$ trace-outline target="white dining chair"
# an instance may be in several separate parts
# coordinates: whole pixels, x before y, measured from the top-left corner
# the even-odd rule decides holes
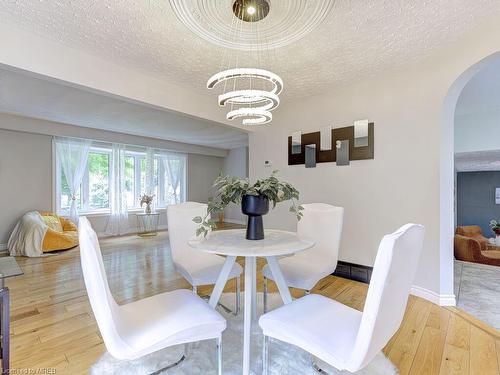
[[[268,352],[268,338],[271,337],[298,346],[324,362],[340,370],[355,372],[365,367],[381,351],[398,329],[405,313],[409,292],[413,282],[423,245],[424,227],[416,224],[407,224],[391,234],[384,236],[378,250],[363,312],[356,310],[327,297],[314,294],[307,295],[279,308],[261,316],[259,323],[264,333],[263,360],[263,374],[267,374]]]
[[[299,237],[312,239],[315,243],[313,247],[304,251],[297,253],[292,256],[279,259],[278,263],[288,286],[304,290],[307,295],[317,282],[334,272],[337,266],[339,249],[343,223],[344,208],[322,203],[313,203],[309,204],[303,204],[303,216],[297,225],[297,232]],[[264,313],[267,311],[268,278],[274,281],[273,275],[268,265],[265,265],[262,270],[263,278]]]
[[[191,248],[188,244],[188,240],[195,237],[198,225],[192,219],[198,216],[203,217],[207,211],[207,205],[195,202],[186,202],[179,204],[168,206],[167,211],[168,230],[172,257],[175,269],[187,280],[192,287],[194,292],[197,293],[197,287],[201,285],[208,285],[215,284],[226,259],[218,255],[204,252]],[[235,314],[238,314],[240,309],[240,276],[243,270],[239,264],[235,263],[229,275],[228,280],[236,278],[236,303]]]
[[[114,357],[121,360],[132,360],[171,346],[211,339],[215,339],[217,343],[217,352],[218,374],[222,374],[221,336],[226,327],[226,321],[217,311],[213,309],[200,298],[188,290],[177,290],[156,295],[124,305],[118,305],[111,293],[108,283],[98,240],[86,217],[81,217],[79,221],[79,233],[81,264],[85,284],[92,309],[104,342],[109,353]],[[185,359],[185,352],[181,359],[167,368],[173,367]]]

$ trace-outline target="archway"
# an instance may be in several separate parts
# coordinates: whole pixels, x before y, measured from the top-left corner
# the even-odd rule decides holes
[[[471,66],[460,75],[453,83],[449,89],[443,104],[441,134],[440,167],[440,285],[441,305],[455,305],[453,264],[454,256],[453,247],[454,223],[454,125],[455,111],[459,97],[467,83],[479,72],[493,62],[500,60],[500,52],[497,52],[479,61]]]

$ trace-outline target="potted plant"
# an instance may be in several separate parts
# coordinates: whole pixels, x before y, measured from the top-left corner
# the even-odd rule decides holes
[[[209,230],[215,228],[215,221],[211,220],[212,215],[220,212],[231,203],[241,204],[243,213],[248,216],[248,221],[246,235],[246,239],[251,240],[259,240],[264,238],[264,234],[262,216],[266,214],[269,210],[269,203],[274,208],[277,203],[290,200],[291,204],[290,211],[300,220],[302,213],[303,207],[298,205],[299,193],[292,185],[286,182],[279,181],[276,175],[279,172],[275,170],[268,178],[258,180],[252,185],[248,178],[243,178],[219,175],[213,185],[216,190],[215,198],[209,198],[207,212],[204,217],[198,216],[192,220],[199,225],[195,235],[207,235]]]
[[[496,235],[495,240],[495,244],[496,246],[500,246],[500,223],[495,220],[491,220],[489,224],[489,225],[491,229],[495,234]]]
[[[144,204],[146,204],[145,211],[145,213],[149,215],[150,214],[152,213],[151,204],[153,203],[154,195],[150,195],[144,194],[140,197],[140,205],[142,208]]]

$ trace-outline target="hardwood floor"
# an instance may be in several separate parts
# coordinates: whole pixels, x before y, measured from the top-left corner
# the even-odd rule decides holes
[[[55,255],[41,258],[16,258],[25,275],[8,280],[7,285],[11,291],[11,369],[37,369],[48,368],[58,374],[74,374],[87,373],[90,366],[106,351],[90,308],[81,273],[78,248]],[[500,350],[500,337],[497,331],[471,319],[458,310],[441,308],[422,299],[411,296],[402,326],[383,351],[399,369],[401,374],[467,374],[480,375],[499,374]],[[174,272],[168,246],[168,235],[162,231],[156,238],[141,238],[134,236],[106,239],[100,242],[111,289],[118,303],[125,303],[159,293],[179,288],[189,288],[189,284]],[[330,297],[362,311],[368,285],[330,276],[321,281],[313,291]],[[199,288],[200,294],[209,294],[211,287]],[[234,291],[234,281],[227,286],[227,291]],[[301,292],[293,289],[292,295],[300,296]],[[264,264],[259,261],[259,269]]]

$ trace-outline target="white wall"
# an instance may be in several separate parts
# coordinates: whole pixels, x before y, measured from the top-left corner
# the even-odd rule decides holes
[[[8,238],[18,218],[26,212],[33,210],[45,210],[50,211],[52,207],[51,137],[42,135],[28,134],[11,131],[0,130],[0,248],[5,249]]]
[[[215,179],[222,170],[223,168],[224,159],[217,157],[210,157],[192,154],[188,155],[188,183],[187,200],[192,201],[206,203],[210,197],[214,195],[213,183]]]
[[[222,123],[233,125],[225,117],[225,113],[215,103],[213,95],[201,95],[192,91],[145,73],[108,61],[77,48],[27,31],[8,21],[5,16],[0,24],[0,64],[38,74],[79,86],[87,87],[93,90],[146,103]]]
[[[228,156],[224,159],[223,174],[236,177],[248,177],[248,147],[240,147],[229,151]],[[246,216],[242,214],[240,205],[232,204],[226,208],[224,212],[225,220],[229,222],[240,223],[246,223]]]
[[[83,138],[93,140],[97,140],[150,147],[155,147],[173,151],[205,155],[224,157],[228,154],[227,150],[216,148],[196,145],[147,137],[133,135],[111,131],[82,127],[59,122],[50,121],[29,117],[4,113],[0,113],[0,129],[19,131],[37,134]]]
[[[264,167],[264,160],[271,160],[274,169],[279,169],[281,178],[294,184],[301,191],[301,202],[325,202],[346,207],[344,229],[339,259],[372,266],[381,237],[408,222],[422,223],[426,228],[425,245],[415,282],[415,292],[438,303],[453,304],[452,264],[453,208],[453,115],[458,95],[466,82],[456,83],[461,74],[482,59],[500,50],[500,24],[484,24],[449,48],[440,50],[436,55],[405,70],[380,75],[349,86],[332,88],[330,93],[283,105],[274,113],[272,125],[259,129],[250,136],[250,179],[268,176],[270,170]],[[287,166],[287,138],[294,130],[317,131],[325,125],[348,126],[355,120],[366,118],[375,122],[375,160],[354,161],[348,167],[338,167],[332,163],[318,164],[317,168],[307,169],[302,166]],[[264,219],[266,227],[295,228],[295,220],[288,212],[288,206],[282,204]]]
[[[497,134],[500,128],[500,96],[499,99],[498,108],[483,112],[477,112],[455,116],[455,152],[459,153],[464,152],[470,152],[494,150],[500,150],[500,138]]]
[[[439,113],[439,93],[426,93],[427,81],[420,79],[408,85],[408,75],[404,73],[365,82],[355,86],[345,88],[321,97],[313,97],[299,104],[295,103],[282,106],[269,127],[263,128],[250,136],[250,177],[254,179],[269,175],[272,169],[279,169],[279,178],[290,182],[300,191],[302,203],[323,202],[345,207],[344,225],[340,256],[343,261],[372,266],[377,252],[378,244],[382,236],[409,222],[421,223],[426,226],[426,248],[418,281],[431,290],[439,290],[439,227],[439,122],[430,123],[427,108],[432,106],[437,117]],[[340,167],[332,163],[317,164],[316,168],[306,168],[302,165],[287,166],[287,137],[293,131],[314,132],[329,124],[339,127],[352,125],[353,120],[367,118],[375,123],[375,160],[352,161],[350,166]],[[288,212],[289,204],[283,203],[263,219],[267,227],[295,229],[295,217]],[[264,167],[264,160],[271,160],[273,168]],[[424,144],[427,151],[421,152]]]
[[[500,137],[495,136],[499,129],[500,119],[500,60],[495,60],[490,62],[469,81],[468,81],[460,95],[457,104],[455,114],[455,152],[460,153],[493,150],[500,150]]]
[[[24,213],[33,210],[43,210],[52,211],[54,207],[53,200],[53,184],[52,137],[48,135],[36,134],[2,129],[14,125],[21,129],[32,126],[38,122],[41,128],[49,126],[50,122],[14,116],[0,114],[0,249],[5,249],[9,236],[15,224]],[[213,194],[212,187],[213,181],[223,167],[224,157],[189,153],[188,158],[187,190],[188,199],[204,202]],[[90,129],[83,129],[67,125],[53,123],[54,129],[58,129],[62,126],[77,132],[81,131],[92,139],[101,140],[126,140],[126,143],[160,147],[165,146],[164,141],[100,131],[95,132]],[[103,234],[108,220],[108,215],[91,215],[89,219],[97,233]],[[137,226],[135,214],[129,214],[129,220],[132,231]],[[160,212],[160,226],[166,228],[166,214],[164,210]],[[226,151],[207,148],[207,151],[225,155]],[[202,151],[199,146],[195,146],[197,151]]]

